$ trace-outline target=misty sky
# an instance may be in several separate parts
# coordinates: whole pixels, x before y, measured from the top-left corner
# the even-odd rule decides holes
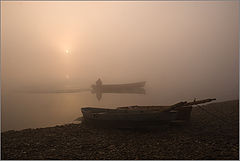
[[[6,91],[11,88],[27,86],[36,86],[80,87],[88,87],[100,77],[104,83],[124,83],[147,80],[147,89],[157,90],[163,97],[175,99],[199,97],[200,98],[215,97],[221,100],[234,99],[238,98],[238,59],[238,1],[229,1],[169,2],[158,1],[154,2],[38,2],[5,2],[2,5],[2,89]]]

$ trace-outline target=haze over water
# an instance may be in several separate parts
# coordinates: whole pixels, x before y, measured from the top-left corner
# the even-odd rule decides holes
[[[19,129],[52,126],[58,124],[69,123],[81,115],[80,108],[88,106],[113,108],[118,106],[139,105],[170,105],[180,101],[192,101],[195,97],[198,99],[215,98],[219,101],[238,99],[239,82],[238,19],[238,1],[214,1],[164,2],[160,1],[154,2],[16,2],[5,2],[2,5],[1,68],[2,84],[1,96],[2,121],[1,119],[2,130]],[[146,95],[122,94],[103,94],[102,100],[98,101],[95,95],[90,92],[72,93],[52,93],[48,94],[38,93],[22,93],[16,91],[23,90],[50,89],[86,89],[96,82],[97,78],[101,78],[104,84],[127,83],[146,81]]]

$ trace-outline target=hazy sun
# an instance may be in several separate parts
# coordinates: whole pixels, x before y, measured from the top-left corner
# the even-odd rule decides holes
[[[68,49],[66,50],[65,51],[66,54],[70,54],[70,52]]]

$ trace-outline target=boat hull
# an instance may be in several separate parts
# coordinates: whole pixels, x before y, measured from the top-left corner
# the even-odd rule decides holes
[[[102,94],[105,93],[111,93],[132,94],[145,94],[145,89],[142,87],[144,87],[146,82],[145,81],[133,83],[123,84],[106,84],[105,86],[99,78],[96,82],[96,85],[92,85],[92,89],[91,92],[96,94],[96,96],[98,99],[99,101],[102,97]]]
[[[82,110],[84,121],[82,122],[89,124],[97,126],[106,127],[124,128],[143,127],[156,126],[171,123],[171,122],[182,121],[186,122],[189,121],[192,107],[187,107],[183,108],[180,110],[176,110],[165,112],[160,111],[162,110],[148,110],[150,109],[144,110],[144,108],[140,109],[142,110],[115,109],[93,108],[90,107],[86,108],[82,108]]]
[[[118,120],[109,121],[107,120],[100,120],[96,121],[95,119],[84,119],[83,122],[84,123],[88,125],[92,125],[96,127],[116,128],[137,128],[148,127],[164,125],[169,124],[172,122],[166,121],[161,120],[163,121],[150,120],[140,121]]]
[[[134,92],[139,93],[138,91],[140,91],[141,94],[144,86],[145,86],[145,82],[137,82],[137,83],[121,84],[114,84],[104,85],[100,84],[92,85],[92,93],[102,92],[103,93],[136,93]]]

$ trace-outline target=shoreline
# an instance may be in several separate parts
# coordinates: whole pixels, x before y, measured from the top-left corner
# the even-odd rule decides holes
[[[1,129],[1,133],[4,133],[10,131],[14,131],[14,132],[30,129],[36,129],[49,128],[53,127],[66,125],[73,124],[78,124],[82,122],[80,121],[74,121],[76,120],[83,117],[82,114],[73,121],[71,121],[64,123],[56,123],[49,126],[47,125],[40,127],[28,127],[16,129],[10,129],[2,131]],[[206,105],[202,105],[205,106],[213,104],[225,103],[230,102],[237,102],[240,100],[232,99],[234,100],[228,100],[219,102],[215,102],[207,103]],[[98,108],[98,106],[95,107],[94,105],[94,108]],[[115,108],[119,107],[117,106],[115,107],[113,108]],[[155,105],[150,105],[153,106],[157,106]],[[126,106],[123,107],[127,107],[127,104]],[[128,105],[128,106],[132,106],[130,105]],[[139,106],[141,105],[136,105]],[[162,105],[165,106],[167,105]],[[144,106],[146,106],[145,104]]]
[[[12,130],[1,133],[2,144],[1,159],[66,159],[70,160],[81,159],[90,160],[101,159],[155,159],[159,160],[170,159],[234,159],[239,159],[239,121],[238,117],[239,109],[239,105],[238,101],[229,101],[218,103],[212,103],[203,107],[227,120],[226,123],[207,114],[199,108],[193,108],[191,122],[188,126],[163,126],[159,128],[149,129],[111,129],[95,128],[81,123],[77,124],[73,123],[44,128],[28,129],[17,131]]]

